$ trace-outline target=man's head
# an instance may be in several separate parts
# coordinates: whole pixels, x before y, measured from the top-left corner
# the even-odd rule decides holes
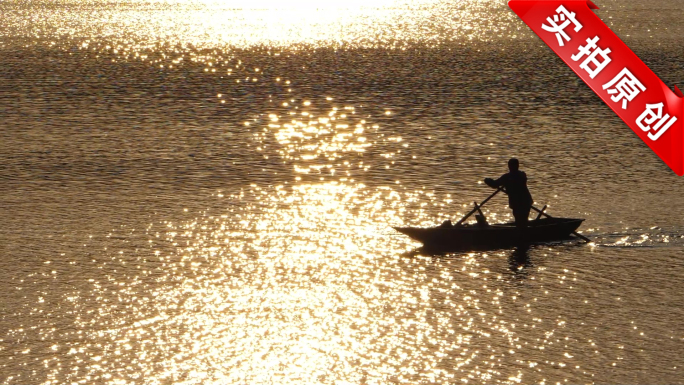
[[[516,171],[519,169],[519,163],[518,159],[514,158],[512,158],[508,161],[508,165],[509,169],[511,172]]]

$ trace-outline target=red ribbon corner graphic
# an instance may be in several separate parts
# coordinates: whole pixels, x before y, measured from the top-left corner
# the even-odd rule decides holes
[[[684,175],[684,95],[675,85],[674,92],[657,77],[610,29],[592,10],[599,8],[589,0],[509,0],[508,5],[635,133],[679,176]]]

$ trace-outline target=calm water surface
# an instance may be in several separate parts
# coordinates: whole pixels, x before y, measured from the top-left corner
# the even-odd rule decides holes
[[[311,1],[290,2],[152,1],[0,2],[0,316],[0,382],[8,384],[348,384],[684,383],[684,332],[683,319],[684,184],[500,1],[352,1],[335,7]],[[581,230],[595,241],[589,245],[575,242],[475,253],[426,254],[390,226],[430,225],[457,218],[492,192],[479,181],[504,173],[507,158],[519,156],[537,204],[560,216],[587,218]],[[678,1],[602,1],[598,13],[667,84],[684,84],[683,4]],[[492,223],[510,220],[505,198],[497,197],[485,209]]]

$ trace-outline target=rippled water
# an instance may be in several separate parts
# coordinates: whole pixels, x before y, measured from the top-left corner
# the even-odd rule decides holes
[[[353,384],[422,383],[682,383],[684,266],[684,184],[498,0],[456,2],[352,2],[336,7],[306,1],[289,4],[170,1],[146,2],[1,2],[0,40],[0,252],[0,382],[5,383]],[[594,243],[569,242],[535,246],[530,249],[432,255],[390,228],[397,225],[430,225],[457,218],[491,192],[480,180],[503,173],[509,156],[519,156],[536,202],[558,216],[587,218],[581,229]],[[664,1],[605,1],[598,13],[667,84],[684,84],[681,3]],[[505,199],[498,197],[485,207],[491,222],[510,220]]]

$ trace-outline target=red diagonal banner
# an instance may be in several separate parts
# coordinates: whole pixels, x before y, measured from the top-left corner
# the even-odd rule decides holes
[[[608,106],[679,176],[684,175],[684,127],[683,94],[675,85],[674,92],[657,77],[610,29],[591,9],[599,9],[589,0],[509,0],[508,5]]]

